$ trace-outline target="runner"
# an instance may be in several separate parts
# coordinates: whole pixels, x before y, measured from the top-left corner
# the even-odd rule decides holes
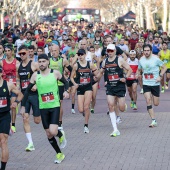
[[[0,67],[0,140],[1,146],[0,144],[1,150],[1,170],[5,170],[6,169],[6,165],[9,157],[8,144],[8,137],[10,130],[11,117],[10,112],[10,94],[11,92],[18,96],[16,100],[12,102],[12,107],[16,109],[17,104],[21,101],[23,96],[22,94],[13,83],[7,81],[2,79],[2,74],[3,70],[1,65]]]
[[[160,82],[163,75],[166,71],[166,67],[160,59],[152,54],[152,46],[149,44],[145,44],[143,47],[144,55],[139,61],[139,67],[138,65],[139,72],[143,72],[143,84],[144,96],[146,100],[147,105],[147,109],[150,116],[152,120],[151,125],[150,123],[149,127],[153,127],[157,126],[157,122],[155,118],[155,114],[153,109],[152,106],[152,101],[154,105],[157,106],[159,105],[160,87]],[[160,68],[161,66],[161,71],[159,75]],[[153,98],[153,102],[152,100]]]
[[[40,71],[34,73],[31,78],[30,83],[25,93],[24,94],[24,98],[22,103],[21,114],[27,113],[25,111],[26,102],[31,91],[31,88],[36,84],[38,92],[39,100],[39,107],[42,120],[42,123],[47,135],[49,142],[57,153],[56,156],[55,163],[60,163],[64,160],[65,156],[61,151],[59,147],[55,138],[56,134],[59,138],[60,147],[63,148],[66,146],[66,141],[65,137],[64,132],[59,131],[58,128],[60,112],[60,99],[58,95],[59,92],[58,89],[57,81],[55,80],[60,80],[64,85],[65,90],[63,94],[64,97],[68,99],[69,95],[67,91],[69,86],[67,81],[66,81],[64,77],[59,71],[50,69],[48,68],[49,64],[48,56],[45,54],[41,54],[38,58],[38,62]]]
[[[77,53],[78,59],[78,61],[75,65],[74,63],[73,69],[71,75],[71,80],[74,85],[77,89],[78,101],[78,108],[79,112],[83,114],[84,112],[85,116],[84,133],[89,133],[88,123],[89,121],[90,112],[89,110],[90,104],[92,97],[92,88],[91,77],[91,73],[92,71],[94,75],[97,75],[97,69],[94,65],[94,64],[86,60],[86,51],[83,49],[79,49]],[[76,73],[76,81],[75,83],[74,76]]]
[[[34,40],[33,42],[31,39],[31,37],[33,33],[30,31],[28,31],[24,34],[26,35],[26,39],[24,43],[22,44],[28,47],[32,45],[33,45],[36,50],[37,46]]]
[[[6,46],[5,49],[6,59],[5,59],[0,62],[0,66],[1,65],[3,69],[3,73],[2,75],[3,79],[9,82],[11,82],[15,85],[19,86],[19,80],[17,80],[17,71],[20,63],[14,58],[13,53],[14,53],[13,48],[12,46]],[[15,123],[16,119],[16,108],[12,108],[11,110],[12,114],[12,129],[15,133],[16,131]],[[12,103],[16,100],[16,96],[15,93],[11,93],[11,103]]]
[[[34,62],[38,62],[38,57],[39,56],[35,55],[35,47],[32,45],[31,44],[28,48],[29,52],[29,56],[30,60],[32,60]]]
[[[138,69],[138,59],[136,57],[136,52],[135,50],[131,50],[129,54],[130,54],[130,58],[127,59],[127,63],[128,63],[132,70],[132,75],[131,73],[130,77],[127,78],[126,83],[128,88],[130,99],[131,97],[131,103],[130,105],[132,109],[133,107],[133,110],[137,110],[137,104],[136,106],[137,96],[137,91],[138,79],[138,75],[136,74]]]
[[[128,77],[130,76],[132,72],[130,66],[121,58],[117,56],[116,55],[116,48],[114,44],[109,44],[107,47],[107,51],[108,57],[107,59],[103,61],[102,66],[100,73],[98,77],[99,79],[103,74],[104,73],[105,74],[106,88],[107,101],[108,103],[110,115],[111,122],[113,127],[113,131],[110,135],[111,137],[115,137],[120,135],[120,133],[118,129],[117,128],[116,120],[115,107],[117,104],[118,103],[114,101],[117,96],[119,109],[121,112],[125,111],[125,100],[126,86],[125,88],[126,77]],[[125,78],[123,74],[123,69],[126,69],[127,71]]]
[[[161,93],[164,93],[165,89],[167,90],[168,88],[168,83],[170,79],[170,50],[169,50],[166,42],[163,42],[162,46],[162,50],[158,53],[158,55],[162,61],[163,61],[167,68],[166,75],[166,81],[164,86],[164,74],[161,81],[162,88]]]
[[[53,43],[52,50],[52,58],[50,58],[50,63],[49,67],[52,69],[60,71],[60,72],[62,75],[64,71],[64,67],[66,67],[71,73],[72,69],[71,66],[70,66],[68,61],[60,56],[59,53],[59,46],[58,46],[54,44]],[[58,81],[59,90],[60,102],[60,112],[59,127],[61,129],[63,129],[62,124],[63,109],[63,105],[62,100],[63,102],[64,85],[62,82]]]
[[[33,87],[28,98],[28,102],[27,100],[25,111],[27,111],[22,115],[23,117],[24,130],[29,143],[28,142],[28,146],[24,149],[27,151],[31,151],[35,150],[32,138],[30,125],[30,121],[29,117],[31,106],[33,110],[34,122],[37,124],[39,124],[41,119],[40,117],[40,113],[38,107],[39,103],[38,102],[38,94],[36,89],[36,85],[35,87]],[[30,79],[33,73],[38,70],[38,66],[37,63],[33,62],[29,58],[28,48],[24,45],[21,45],[18,50],[19,51],[18,53],[20,56],[21,60],[22,60],[18,70],[18,72],[20,83],[20,88],[23,95],[24,95],[25,91],[28,86]]]

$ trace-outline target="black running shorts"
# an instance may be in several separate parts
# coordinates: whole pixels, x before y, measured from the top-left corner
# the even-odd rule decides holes
[[[49,129],[49,125],[52,124],[57,125],[59,124],[60,108],[61,107],[54,107],[56,108],[46,109],[40,109],[41,116],[42,122],[44,129]]]
[[[10,128],[11,118],[10,112],[2,112],[4,113],[0,113],[0,133],[8,134],[9,135]]]
[[[143,89],[144,93],[149,92],[151,92],[152,95],[156,97],[159,97],[160,95],[160,86],[159,85],[157,86],[153,86],[143,85]]]
[[[126,80],[126,83],[127,87],[131,87],[133,85],[131,84],[138,83],[138,80],[136,79],[132,80]]]

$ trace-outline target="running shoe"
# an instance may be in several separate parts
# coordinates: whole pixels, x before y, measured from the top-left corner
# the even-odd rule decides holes
[[[143,87],[140,92],[140,94],[143,94]]]
[[[15,133],[16,133],[16,127],[15,126],[11,126],[12,131]]]
[[[165,88],[163,86],[161,92],[162,93],[166,92],[165,91]]]
[[[148,126],[152,128],[157,126],[157,124],[156,120],[152,120],[152,123]]]
[[[66,147],[67,143],[66,136],[65,138],[65,133],[62,129],[61,131],[62,135],[59,139],[60,147],[62,149]]]
[[[27,147],[26,146],[25,151],[30,152],[35,150],[33,143],[29,143]]]
[[[122,123],[122,120],[120,116],[117,116],[116,123],[118,124]]]
[[[135,102],[131,101],[130,107],[133,108],[134,103]]]
[[[109,135],[112,137],[120,136],[120,132],[117,130],[118,131],[114,131]]]
[[[94,113],[94,109],[91,109],[91,113],[93,114]]]
[[[74,114],[76,113],[74,109],[71,109],[71,113]]]
[[[133,110],[137,110],[137,105],[135,103],[133,106]]]
[[[84,126],[84,133],[89,133],[89,131],[88,127]]]
[[[65,156],[63,153],[58,153],[57,155],[56,153],[56,158],[54,162],[55,163],[59,164],[64,160]]]
[[[168,90],[168,84],[169,83],[165,82],[165,89]]]

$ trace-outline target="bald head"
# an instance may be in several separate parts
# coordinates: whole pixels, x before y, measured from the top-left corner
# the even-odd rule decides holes
[[[87,49],[87,41],[88,40],[84,39],[80,41],[80,49],[88,50]]]
[[[51,48],[51,52],[53,57],[58,58],[59,56],[59,46],[55,44],[53,44]]]

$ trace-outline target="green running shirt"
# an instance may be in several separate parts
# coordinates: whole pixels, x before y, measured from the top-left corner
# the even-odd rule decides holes
[[[53,70],[51,70],[49,74],[46,76],[42,76],[38,70],[38,72],[36,80],[36,84],[38,92],[39,102],[39,108],[42,109],[46,109],[58,107],[60,106],[60,103],[58,91],[58,85],[54,75]]]

